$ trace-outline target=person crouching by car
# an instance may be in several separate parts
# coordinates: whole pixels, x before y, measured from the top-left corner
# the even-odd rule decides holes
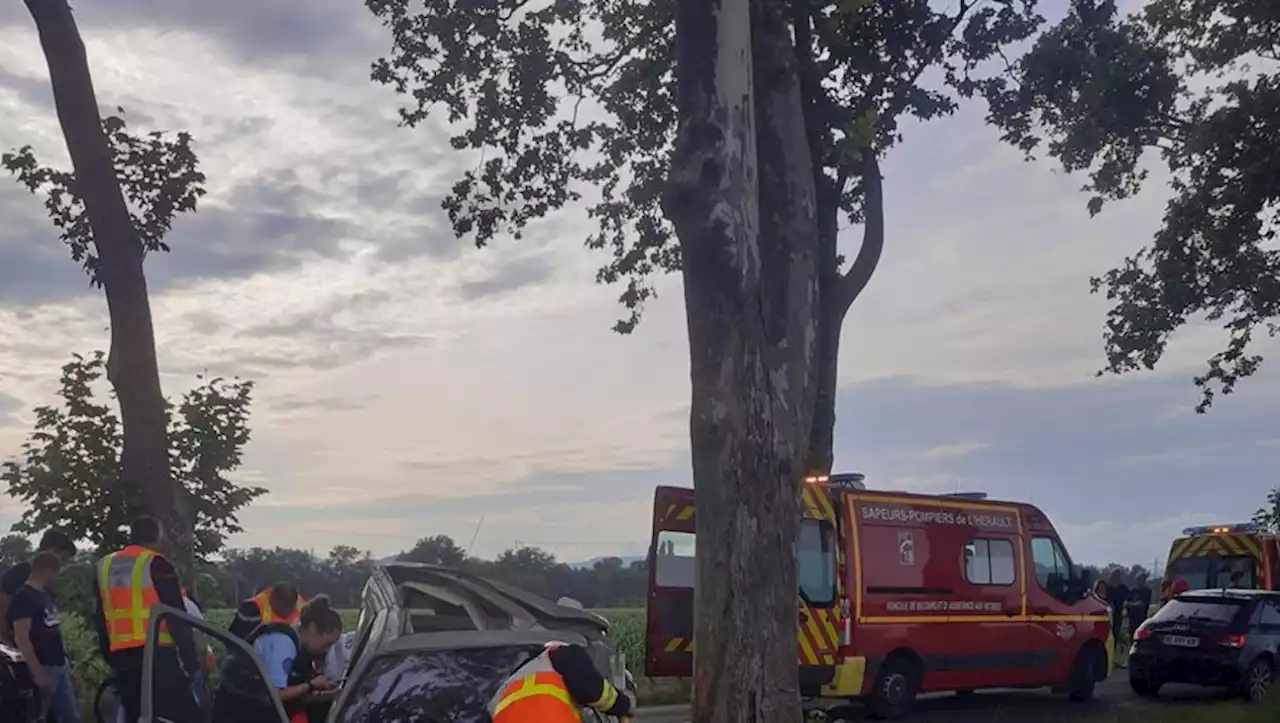
[[[321,595],[306,603],[301,609],[297,628],[281,622],[263,623],[250,632],[246,641],[255,649],[266,670],[269,683],[276,689],[291,723],[306,723],[310,706],[325,700],[337,683],[319,671],[326,654],[342,633],[342,620],[326,596]],[[232,649],[229,653],[218,688],[214,692],[212,722],[217,723],[276,723],[277,717],[273,702],[264,694],[261,678],[253,660]]]
[[[537,655],[523,664],[505,681],[487,707],[493,723],[580,723],[579,707],[587,707],[617,718],[620,723],[629,723],[636,704],[629,693],[620,691],[598,672],[588,652],[580,645],[551,642]]]
[[[297,622],[299,613],[305,601],[294,584],[286,582],[278,582],[269,588],[263,590],[251,598],[242,602],[237,608],[236,614],[229,626],[229,633],[246,640],[256,627],[262,624],[283,623],[291,625]]]

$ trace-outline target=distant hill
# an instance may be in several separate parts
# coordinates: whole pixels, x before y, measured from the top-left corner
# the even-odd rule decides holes
[[[628,567],[634,562],[641,562],[647,559],[645,555],[622,556],[612,555],[603,555],[585,561],[574,563],[567,563],[570,568],[577,569],[587,569],[591,568],[599,561],[613,557],[617,557],[622,561],[623,567]]]

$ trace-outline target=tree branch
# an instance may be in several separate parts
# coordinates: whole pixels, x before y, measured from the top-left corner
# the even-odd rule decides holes
[[[840,279],[838,299],[841,306],[841,313],[845,312],[865,289],[878,265],[882,254],[885,237],[882,179],[878,159],[874,150],[868,147],[862,150],[864,197],[864,238],[858,254],[850,268]]]

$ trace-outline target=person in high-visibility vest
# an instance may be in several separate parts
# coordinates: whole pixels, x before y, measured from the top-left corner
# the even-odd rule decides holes
[[[271,587],[263,590],[253,597],[242,602],[238,607],[235,616],[229,626],[229,633],[246,640],[255,628],[263,624],[283,623],[289,625],[297,624],[300,610],[306,601],[299,593],[295,585],[287,582],[279,582]]]
[[[620,691],[600,674],[587,651],[579,645],[551,642],[541,652],[512,673],[489,702],[488,709],[493,723],[581,723],[580,707],[588,707],[617,718],[622,723],[629,723],[636,704],[628,692]]]
[[[142,517],[132,523],[128,546],[101,559],[97,566],[94,590],[96,607],[95,621],[102,653],[113,673],[114,684],[127,723],[134,723],[140,715],[144,651],[152,607],[159,603],[181,610],[185,607],[177,573],[173,565],[160,551],[164,543],[160,526],[154,518]],[[191,629],[183,626],[170,630],[167,625],[160,628],[155,661],[153,699],[157,716],[176,721],[196,720],[199,714],[192,692],[191,677],[199,666]]]
[[[291,723],[307,723],[313,706],[325,704],[338,682],[323,673],[322,664],[329,649],[342,635],[342,619],[323,594],[302,606],[297,627],[280,622],[263,623],[252,630],[247,640],[261,660],[270,684],[275,688]],[[254,660],[231,648],[218,687],[214,694],[213,723],[278,723],[273,701],[267,695]]]

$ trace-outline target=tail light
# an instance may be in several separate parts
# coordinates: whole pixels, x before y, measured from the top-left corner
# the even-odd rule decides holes
[[[1220,642],[1220,645],[1227,648],[1240,649],[1244,647],[1247,641],[1247,635],[1241,634],[1225,635]]]
[[[1145,627],[1139,627],[1133,634],[1133,641],[1136,642],[1149,639],[1153,636],[1151,630]]]
[[[849,601],[846,599],[841,602],[838,621],[839,627],[839,646],[842,648],[849,648],[852,644],[852,619]]]

